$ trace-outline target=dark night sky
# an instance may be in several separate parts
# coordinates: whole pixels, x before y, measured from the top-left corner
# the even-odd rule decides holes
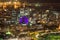
[[[31,3],[31,2],[35,2],[46,3],[60,3],[60,0],[25,0],[23,1],[27,1]]]

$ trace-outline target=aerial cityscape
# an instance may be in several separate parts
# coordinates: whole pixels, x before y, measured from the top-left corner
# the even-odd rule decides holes
[[[44,0],[0,0],[0,40],[60,40],[60,2],[59,2],[55,0],[49,0],[51,1],[47,0],[46,1]]]

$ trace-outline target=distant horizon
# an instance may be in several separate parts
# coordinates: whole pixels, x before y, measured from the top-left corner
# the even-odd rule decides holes
[[[22,2],[36,3],[39,2],[39,3],[60,3],[60,0],[17,0],[17,1],[22,1]],[[10,0],[0,0],[0,2],[10,1]],[[14,2],[15,0],[13,0]],[[12,1],[12,0],[11,0]]]

